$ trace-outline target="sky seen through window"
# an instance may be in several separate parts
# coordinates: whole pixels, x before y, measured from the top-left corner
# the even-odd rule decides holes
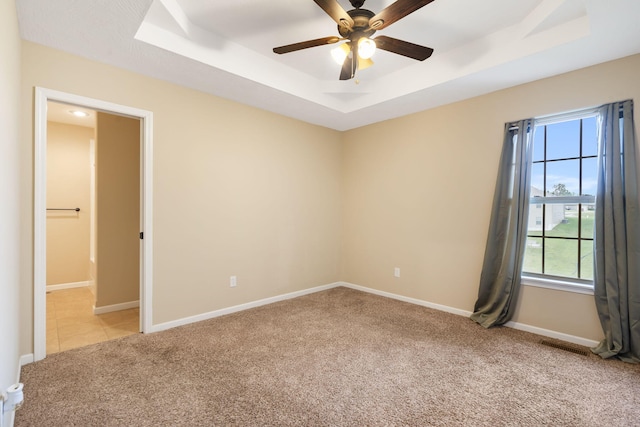
[[[534,133],[533,162],[531,180],[531,185],[540,190],[544,190],[544,163],[534,163],[545,160],[544,151],[544,130],[546,126],[547,138],[547,173],[546,192],[552,192],[556,184],[564,184],[567,190],[574,195],[596,195],[597,173],[597,161],[595,157],[582,160],[582,191],[580,191],[580,120],[572,120],[541,126],[537,126]],[[590,117],[582,120],[582,156],[597,156],[597,126],[596,117]]]

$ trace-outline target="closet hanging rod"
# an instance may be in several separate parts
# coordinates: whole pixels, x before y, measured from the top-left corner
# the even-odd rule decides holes
[[[48,208],[45,210],[50,211],[74,211],[79,212],[81,208],[77,207],[75,208]]]

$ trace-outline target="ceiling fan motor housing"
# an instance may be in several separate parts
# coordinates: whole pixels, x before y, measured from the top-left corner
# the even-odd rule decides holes
[[[350,28],[338,25],[338,32],[343,37],[354,41],[362,37],[370,37],[377,31],[371,28],[369,24],[371,18],[376,15],[372,11],[365,9],[354,9],[347,12],[349,16],[353,19],[354,23],[352,28]]]

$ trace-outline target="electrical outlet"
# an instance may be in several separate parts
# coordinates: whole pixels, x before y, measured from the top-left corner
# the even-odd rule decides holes
[[[394,269],[394,277],[399,278],[400,276],[400,268],[396,267]]]
[[[236,287],[237,283],[237,279],[236,276],[231,276],[230,279],[230,287]]]

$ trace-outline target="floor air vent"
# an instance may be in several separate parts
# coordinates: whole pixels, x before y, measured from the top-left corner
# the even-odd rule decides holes
[[[554,342],[545,340],[540,340],[540,344],[559,349],[577,354],[584,356],[589,356],[589,351],[585,349],[564,344]]]

